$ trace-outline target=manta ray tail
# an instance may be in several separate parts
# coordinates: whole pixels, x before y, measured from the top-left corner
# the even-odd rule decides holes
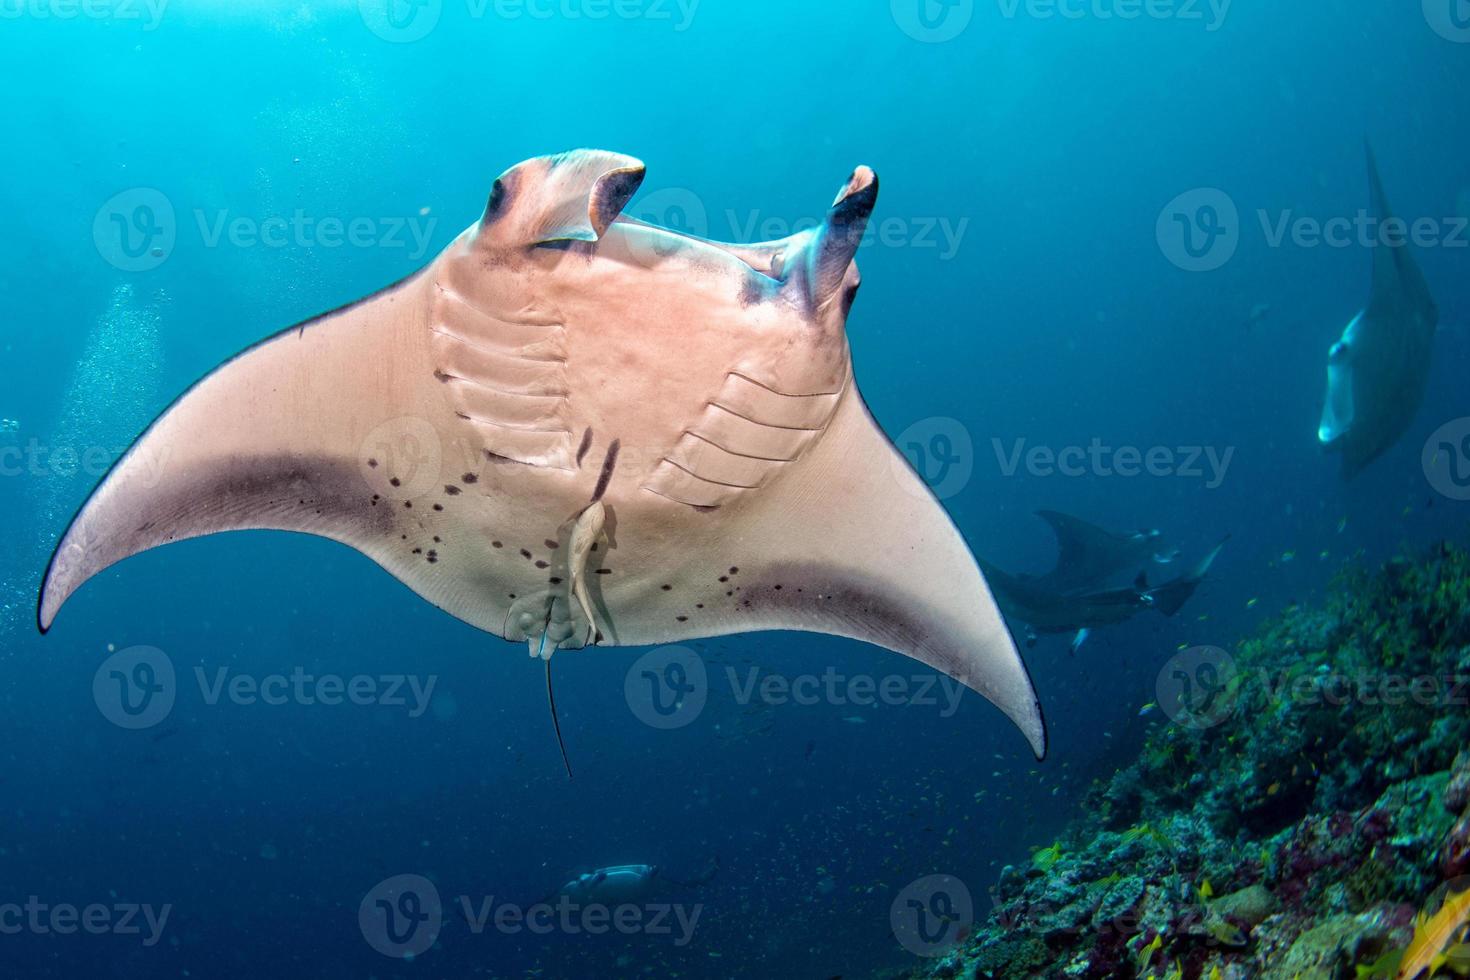
[[[569,780],[573,779],[573,775],[561,730],[553,690],[552,679],[551,656],[546,656],[545,661],[546,685],[548,701],[552,723],[564,766]]]

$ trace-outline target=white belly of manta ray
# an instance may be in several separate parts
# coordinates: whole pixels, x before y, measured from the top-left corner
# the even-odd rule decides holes
[[[875,174],[856,170],[819,227],[778,242],[738,246],[697,239],[621,217],[645,175],[641,162],[619,154],[585,150],[523,162],[496,179],[485,214],[421,272],[367,299],[269,338],[206,376],[157,419],[94,492],[58,545],[39,596],[39,626],[48,631],[63,603],[90,577],[130,555],[170,542],[228,530],[279,529],[320,535],[352,546],[449,614],[548,657],[557,649],[654,644],[759,630],[811,630],[875,643],[938,669],[990,699],[1019,726],[1039,758],[1046,736],[1034,690],[968,546],[944,510],[873,420],[857,390],[845,324],[859,281],[854,256],[878,194]]]

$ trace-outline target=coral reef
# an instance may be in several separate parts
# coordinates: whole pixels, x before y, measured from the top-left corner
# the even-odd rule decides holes
[[[994,913],[943,961],[929,965],[923,976],[999,978],[1148,978],[1194,980],[1393,977],[1397,955],[1414,937],[1415,915],[1446,882],[1470,870],[1470,553],[1442,544],[1421,556],[1393,560],[1372,573],[1356,570],[1340,579],[1323,609],[1289,608],[1233,652],[1234,678],[1223,692],[1234,706],[1217,724],[1192,726],[1164,720],[1152,729],[1137,762],[1092,788],[1079,816],[1058,841],[1023,866],[1007,866],[992,893]]]

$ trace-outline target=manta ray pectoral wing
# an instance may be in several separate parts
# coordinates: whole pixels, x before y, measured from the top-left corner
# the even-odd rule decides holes
[[[362,551],[438,605],[446,601],[442,571],[429,536],[409,541],[417,522],[431,513],[428,489],[442,490],[442,469],[461,466],[430,420],[446,416],[443,400],[431,375],[423,276],[416,276],[369,299],[270,338],[222,365],[183,395],[149,427],[98,486],[62,538],[47,571],[39,599],[38,624],[47,631],[63,603],[90,577],[131,555],[172,542],[233,529],[271,529],[303,532],[334,539]]]
[[[1038,757],[1045,753],[1046,737],[1039,705],[1026,670],[966,542],[932,493],[874,422],[853,385],[848,385],[826,430],[764,486],[729,499],[703,516],[711,537],[679,540],[668,554],[643,556],[640,561],[663,568],[667,589],[613,606],[613,625],[622,644],[660,643],[765,629],[819,632],[862,640],[914,658],[954,678],[992,701],[1019,726]]]
[[[1390,205],[1372,147],[1368,145],[1366,149],[1370,183],[1371,213],[1377,224],[1375,231],[1377,237],[1373,249],[1373,281],[1371,297],[1365,315],[1371,319],[1398,316],[1420,316],[1437,324],[1437,309],[1422,272],[1414,258],[1407,240],[1407,224],[1402,231],[1393,231],[1385,224],[1396,217]]]
[[[830,427],[765,505],[773,510],[774,533],[785,544],[770,548],[806,570],[820,597],[792,604],[788,626],[839,634],[870,642],[921,661],[971,688],[994,703],[1021,729],[1038,758],[1046,754],[1045,726],[1032,682],[969,547],[944,508],[871,417],[855,386],[849,386]]]

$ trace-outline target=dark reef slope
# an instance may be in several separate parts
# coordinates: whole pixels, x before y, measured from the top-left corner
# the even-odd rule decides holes
[[[1152,731],[1138,760],[1092,790],[1081,815],[1054,846],[1038,852],[1022,867],[1007,867],[991,896],[992,915],[950,957],[929,965],[924,977],[1043,977],[1268,978],[1393,977],[1393,953],[1410,945],[1415,915],[1444,884],[1470,872],[1470,565],[1468,552],[1444,544],[1421,556],[1344,577],[1323,609],[1290,608],[1232,653],[1236,675],[1221,691],[1229,710],[1215,709],[1220,723],[1201,728],[1165,720]]]

